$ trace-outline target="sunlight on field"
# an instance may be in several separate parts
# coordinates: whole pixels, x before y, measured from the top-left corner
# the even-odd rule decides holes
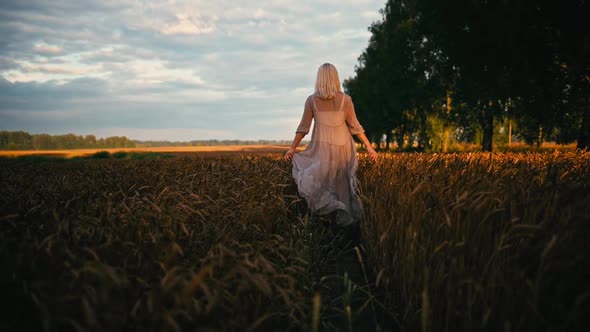
[[[170,153],[176,155],[205,154],[210,155],[233,154],[276,154],[283,153],[289,149],[289,145],[284,145],[276,144],[272,145],[266,144],[260,144],[258,145],[230,145],[208,146],[177,146],[155,147],[121,148],[72,149],[50,150],[0,150],[0,157],[39,156],[68,158],[90,156],[101,151],[105,151],[111,154],[118,152],[143,153],[151,152],[154,153]],[[561,151],[573,151],[576,149],[575,144],[563,145],[556,144],[553,142],[545,142],[538,146],[532,146],[521,143],[514,143],[509,146],[498,146],[494,147],[494,152],[538,152],[558,150]],[[479,145],[473,144],[463,144],[448,152],[475,152],[479,151]],[[380,146],[372,145],[381,152],[386,150],[386,144],[380,144]],[[306,144],[302,144],[296,150],[301,151],[306,148]],[[391,152],[400,152],[394,144]],[[357,149],[361,147],[357,143]]]
[[[195,153],[213,153],[217,152],[244,153],[278,153],[285,152],[290,147],[287,145],[230,145],[226,146],[187,146],[177,147],[173,146],[167,147],[153,147],[131,148],[113,148],[91,149],[52,150],[0,150],[0,156],[15,157],[29,155],[38,155],[62,157],[74,157],[91,155],[100,151],[105,151],[112,153],[120,151],[131,152],[149,152],[172,153],[184,154]],[[297,148],[302,150],[305,146]]]

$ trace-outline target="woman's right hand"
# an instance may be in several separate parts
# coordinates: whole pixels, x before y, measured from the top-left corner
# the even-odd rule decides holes
[[[284,159],[285,157],[285,161],[290,161],[292,159],[294,152],[295,154],[295,150],[294,148],[290,148],[285,154]]]
[[[369,146],[370,148],[368,149],[369,157],[372,162],[376,162],[378,158],[378,154],[377,153],[373,148]]]

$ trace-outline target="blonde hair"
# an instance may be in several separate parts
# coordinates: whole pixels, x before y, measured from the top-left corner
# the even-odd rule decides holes
[[[315,93],[322,99],[331,99],[335,97],[338,92],[342,92],[341,88],[341,84],[336,67],[329,63],[324,63],[318,68],[316,81],[315,86]]]

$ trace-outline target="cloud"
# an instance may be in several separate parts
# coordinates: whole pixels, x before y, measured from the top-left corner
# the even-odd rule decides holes
[[[45,82],[53,80],[62,83],[76,78],[87,77],[101,77],[108,76],[109,73],[102,71],[101,65],[91,65],[81,64],[73,62],[69,63],[57,62],[59,63],[36,62],[15,60],[15,64],[19,67],[2,72],[4,78],[10,82]]]
[[[363,18],[367,18],[372,20],[373,21],[377,21],[382,19],[382,14],[376,11],[364,11],[360,14]]]
[[[172,24],[166,24],[160,32],[166,35],[173,35],[177,34],[182,35],[192,35],[207,34],[211,33],[215,31],[215,27],[212,23],[208,23],[202,22],[200,18],[196,17],[190,17],[184,14],[176,14],[177,21]]]
[[[301,119],[301,118],[290,117],[288,118],[281,118],[266,120],[262,120],[256,121],[256,125],[263,127],[274,127],[287,125],[293,128],[296,128],[299,123]]]
[[[192,0],[138,2],[134,0],[77,2],[57,0],[52,2],[30,1],[0,1],[0,127],[4,130],[15,130],[94,133],[135,128],[133,132],[161,137],[168,135],[170,140],[189,136],[192,128],[201,130],[197,136],[209,134],[220,139],[290,139],[302,111],[306,96],[312,93],[317,66],[324,62],[332,62],[338,67],[341,79],[351,76],[358,57],[366,46],[369,35],[366,28],[378,17],[383,0],[304,0],[293,3],[268,0],[220,1]]]
[[[33,48],[34,51],[40,54],[48,54],[53,55],[62,53],[62,48],[58,46],[54,45],[49,45],[45,43],[36,43]]]
[[[174,140],[182,141],[218,139],[222,140],[232,133],[222,130],[215,130],[199,128],[147,128],[113,127],[111,128],[102,128],[96,131],[95,134],[97,138],[101,138],[113,136],[125,136],[130,139],[141,140],[145,141],[150,140],[158,141],[159,140],[170,140],[170,137],[174,137]]]
[[[136,59],[124,63],[116,64],[112,64],[112,70],[127,71],[130,77],[129,82],[131,84],[138,84],[142,85],[147,84],[158,84],[166,82],[186,82],[203,86],[204,82],[196,73],[196,69],[181,69],[169,68],[165,62],[161,60],[146,60]]]

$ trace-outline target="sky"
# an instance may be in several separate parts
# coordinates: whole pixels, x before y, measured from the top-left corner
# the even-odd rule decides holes
[[[368,44],[370,24],[381,19],[380,11],[386,0],[305,0],[293,1],[239,0],[150,1],[130,0],[62,1],[0,0],[0,130],[22,130],[34,133],[94,135],[98,137],[125,136],[132,139],[182,141],[216,139],[267,140],[290,140],[301,117],[306,96],[312,94],[317,68],[327,61],[337,66],[341,80],[353,76],[359,57]]]

